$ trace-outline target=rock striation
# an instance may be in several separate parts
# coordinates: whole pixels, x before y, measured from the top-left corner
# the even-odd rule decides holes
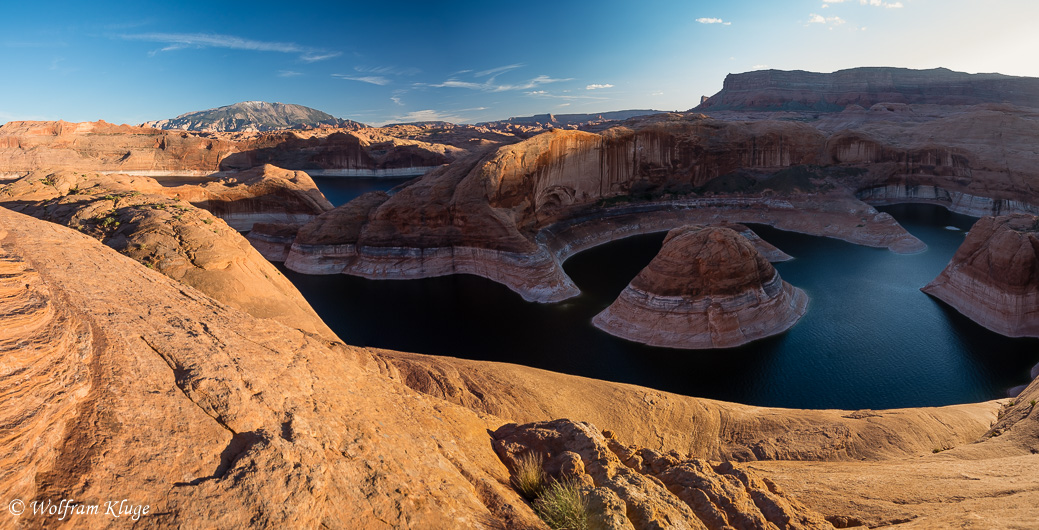
[[[1019,214],[999,217],[985,217],[977,221],[948,265],[937,278],[921,290],[947,303],[964,315],[992,331],[1011,337],[1039,337],[1039,217]]]
[[[716,110],[797,110],[838,111],[853,105],[869,108],[878,103],[957,105],[973,105],[985,103],[1004,103],[1039,108],[1039,79],[995,74],[969,74],[941,68],[924,70],[884,67],[867,67],[841,70],[830,73],[798,71],[765,70],[727,75],[721,91],[701,103],[695,110],[701,111]]]
[[[615,302],[593,318],[593,325],[617,337],[660,347],[691,349],[728,348],[786,331],[805,314],[808,298],[805,292],[783,281],[778,273],[747,239],[729,228],[688,226],[669,231],[659,253],[624,290]]]

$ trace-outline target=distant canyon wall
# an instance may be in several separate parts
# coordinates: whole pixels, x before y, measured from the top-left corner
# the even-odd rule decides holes
[[[875,68],[856,68],[827,73],[795,71],[765,70],[727,75],[722,90],[698,106],[696,110],[805,110],[828,111],[840,110],[852,104],[867,108],[881,102],[894,103],[950,105],[973,105],[985,103],[1005,103],[1039,108],[1039,79],[1009,76],[998,74],[968,74],[941,68],[924,70],[879,67]]]

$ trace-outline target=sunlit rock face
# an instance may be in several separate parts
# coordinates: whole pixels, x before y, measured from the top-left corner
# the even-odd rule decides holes
[[[783,281],[775,269],[746,238],[729,228],[689,226],[672,230],[668,235],[659,254],[628,286],[614,303],[592,320],[598,328],[622,338],[655,346],[688,349],[724,348],[736,346],[785,331],[805,314],[808,298],[804,292]]]
[[[1039,217],[1021,214],[1006,216],[981,218],[973,227],[943,273],[921,290],[947,303],[969,318],[995,332],[1012,337],[1039,336]]]

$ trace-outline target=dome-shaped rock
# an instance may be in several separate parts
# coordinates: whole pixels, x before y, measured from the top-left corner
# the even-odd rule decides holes
[[[688,349],[724,348],[737,346],[787,330],[805,313],[808,299],[804,291],[784,282],[774,268],[745,237],[728,228],[687,226],[670,231],[658,254],[625,289],[617,300],[592,320],[597,327],[618,337],[655,346]]]

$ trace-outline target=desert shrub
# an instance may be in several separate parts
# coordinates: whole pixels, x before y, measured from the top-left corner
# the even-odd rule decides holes
[[[554,482],[545,487],[540,497],[535,500],[533,504],[535,511],[550,528],[558,530],[584,530],[589,528],[589,510],[588,501],[581,492],[577,483],[571,480],[553,481]]]
[[[513,479],[516,488],[526,499],[534,499],[540,495],[545,488],[547,481],[547,476],[544,471],[543,466],[543,458],[541,454],[533,453],[528,453],[521,456],[517,459],[516,473]]]

